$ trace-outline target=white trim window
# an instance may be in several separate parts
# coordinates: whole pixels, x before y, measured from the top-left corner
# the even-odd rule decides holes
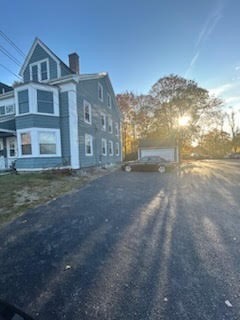
[[[14,114],[15,110],[15,108],[13,104],[9,105],[6,105],[0,106],[0,116],[4,115],[13,114]]]
[[[85,100],[84,101],[84,122],[90,124],[92,124],[92,119],[91,104]]]
[[[105,156],[107,155],[107,140],[103,138],[102,139],[101,141],[102,145],[102,155]]]
[[[108,151],[110,156],[113,156],[113,143],[110,139],[108,142]]]
[[[120,152],[119,146],[119,142],[116,142],[115,145],[115,155],[118,156],[119,156],[119,150]]]
[[[56,132],[52,131],[39,131],[38,134],[39,153],[41,155],[57,155],[57,139]]]
[[[4,149],[3,138],[0,138],[0,158],[3,157],[4,157]]]
[[[32,154],[32,139],[30,130],[25,132],[21,132],[20,135],[21,152],[21,155],[24,156],[31,156]]]
[[[93,154],[93,139],[92,135],[86,134],[85,135],[85,155],[88,156],[92,156]]]
[[[98,99],[103,102],[103,87],[99,82],[98,85]]]
[[[37,89],[37,111],[38,113],[47,114],[54,114],[54,93],[51,91],[41,90]]]
[[[110,108],[111,110],[112,106],[112,99],[110,94],[108,92],[107,95],[107,104],[108,108]]]
[[[118,136],[119,136],[119,125],[116,121],[115,123],[115,135]]]
[[[101,127],[103,131],[106,131],[106,115],[103,113],[102,112],[100,117],[101,119]]]
[[[61,146],[60,131],[59,129],[39,128],[30,128],[27,130],[23,129],[17,130],[18,146],[19,153],[19,157],[54,157],[52,156],[61,157]]]
[[[17,156],[17,142],[16,137],[8,137],[7,140],[7,149],[8,157],[11,158],[16,158]]]
[[[49,60],[47,59],[45,59],[31,64],[29,65],[30,75],[30,79],[31,81],[42,82],[49,80],[50,76],[49,71]]]
[[[113,132],[113,122],[111,118],[109,116],[108,119],[108,132],[111,133]]]

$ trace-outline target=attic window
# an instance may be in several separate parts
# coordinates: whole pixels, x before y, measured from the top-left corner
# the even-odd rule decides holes
[[[30,80],[40,82],[44,81],[49,80],[49,63],[48,59],[44,59],[46,60],[39,61],[35,63],[30,64]]]

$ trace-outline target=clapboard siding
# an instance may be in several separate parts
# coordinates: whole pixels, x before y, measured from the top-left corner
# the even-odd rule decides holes
[[[63,162],[61,157],[45,157],[47,158],[41,157],[37,157],[33,158],[21,158],[17,159],[16,164],[16,168],[21,170],[26,169],[41,169],[54,168],[61,167],[63,164]]]
[[[121,142],[119,136],[116,136],[114,127],[117,122],[120,129],[120,115],[115,101],[115,97],[111,89],[107,84],[106,76],[105,78],[81,81],[78,86],[77,92],[78,102],[79,139],[79,143],[80,167],[86,167],[113,163],[121,161]],[[114,155],[110,156],[108,151],[106,156],[102,156],[102,146],[101,148],[102,138],[107,139],[107,144],[110,139],[113,143]],[[92,124],[87,124],[84,120],[84,100],[87,100],[91,104],[92,118]],[[93,155],[88,157],[85,153],[85,134],[90,134],[93,138]],[[105,113],[107,121],[106,126],[106,131],[102,131],[101,120],[101,113]],[[103,102],[98,99],[98,82],[103,86]],[[108,133],[108,120],[111,116],[113,123],[113,133]],[[112,98],[112,108],[110,109],[107,105],[107,92]],[[119,156],[115,156],[115,145],[118,141],[120,151]]]
[[[68,92],[62,92],[64,93],[60,93],[60,118],[61,138],[61,145],[62,151],[63,163],[66,165],[70,165],[70,156],[71,158],[70,149],[70,142],[69,123],[69,111],[68,96]]]
[[[60,121],[59,117],[53,116],[49,116],[33,114],[27,114],[29,115],[24,115],[16,117],[16,128],[17,130],[21,129],[37,127],[38,128],[56,128],[56,129],[60,128]]]

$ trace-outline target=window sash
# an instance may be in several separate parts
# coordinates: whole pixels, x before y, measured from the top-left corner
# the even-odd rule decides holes
[[[21,133],[21,151],[22,155],[31,155],[32,153],[31,137],[30,133]]]
[[[93,155],[93,139],[91,135],[85,135],[85,154],[88,155]]]
[[[57,140],[55,132],[51,132],[45,131],[47,132],[39,132],[39,151],[42,156],[44,154],[49,155],[49,154],[56,155],[57,153]]]

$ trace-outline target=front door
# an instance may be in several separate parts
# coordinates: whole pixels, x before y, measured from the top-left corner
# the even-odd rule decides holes
[[[10,168],[12,164],[17,158],[17,142],[16,137],[8,137],[7,140],[7,155],[8,161],[7,159],[8,168]]]
[[[4,147],[3,140],[4,139],[0,138],[0,170],[4,170],[5,168],[5,164],[4,151]]]

